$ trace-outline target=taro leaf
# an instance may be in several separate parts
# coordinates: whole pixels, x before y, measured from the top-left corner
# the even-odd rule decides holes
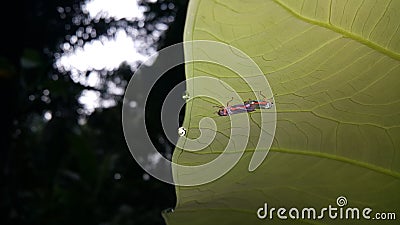
[[[253,151],[249,148],[237,165],[224,176],[208,184],[190,187],[176,186],[177,204],[175,210],[162,213],[168,225],[191,224],[374,224],[396,224],[396,221],[357,220],[331,219],[325,214],[325,219],[317,220],[281,220],[277,218],[260,220],[256,215],[257,209],[268,203],[269,207],[301,208],[313,207],[318,210],[329,205],[337,208],[336,199],[340,196],[346,196],[348,203],[345,207],[372,208],[371,218],[378,212],[395,212],[400,218],[400,44],[400,1],[394,0],[216,0],[191,0],[187,17],[184,40],[212,40],[222,42],[238,48],[247,54],[259,65],[269,82],[275,98],[277,114],[277,126],[273,144],[265,161],[253,173],[247,170]],[[229,118],[217,118],[206,100],[199,99],[188,103],[184,126],[189,129],[188,136],[195,138],[199,120],[203,117],[211,117],[215,119],[219,130]],[[173,158],[176,163],[187,165],[196,165],[211,159],[223,149],[224,137],[218,137],[205,151],[189,152],[176,149]],[[232,85],[240,94],[245,92],[229,71],[198,62],[186,64],[186,78],[204,75],[218,78]],[[178,178],[181,172],[175,169],[175,173]]]

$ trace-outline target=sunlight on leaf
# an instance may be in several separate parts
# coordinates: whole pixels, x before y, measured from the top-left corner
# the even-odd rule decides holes
[[[331,205],[336,206],[336,198],[343,195],[347,197],[349,207],[371,207],[374,212],[395,212],[400,216],[400,95],[399,88],[400,84],[400,21],[393,19],[400,17],[400,1],[374,1],[370,0],[346,1],[334,0],[330,1],[254,0],[191,0],[186,23],[185,40],[212,40],[227,43],[244,51],[259,65],[269,82],[275,97],[278,121],[273,145],[267,158],[254,173],[247,170],[253,149],[248,148],[242,159],[228,174],[209,184],[192,187],[176,187],[178,203],[174,211],[163,214],[167,224],[210,224],[279,224],[292,222],[276,219],[268,221],[257,219],[256,210],[266,202],[272,207],[314,207],[318,209]],[[190,165],[210,161],[214,153],[223,151],[226,137],[218,137],[210,146],[215,152],[203,151],[195,153],[175,149],[173,158],[176,163]],[[245,92],[229,72],[198,62],[186,66],[186,77],[205,75],[217,77],[233,86],[240,93]],[[214,117],[206,101],[198,100],[188,105],[184,125],[190,129],[198,126],[198,122],[203,116]],[[295,224],[342,224],[344,220],[297,220]],[[230,118],[215,118],[219,130]],[[374,220],[355,221],[359,224],[370,224]],[[179,176],[179,171],[173,171]]]

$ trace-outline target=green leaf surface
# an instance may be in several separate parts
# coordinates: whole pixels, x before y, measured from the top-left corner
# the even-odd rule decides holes
[[[372,207],[371,217],[377,212],[396,212],[398,221],[400,214],[400,19],[400,1],[392,0],[190,0],[185,30],[185,40],[214,40],[234,46],[250,56],[262,70],[273,91],[277,114],[277,125],[273,144],[265,161],[253,172],[248,172],[248,166],[254,151],[254,143],[250,141],[243,156],[237,165],[224,176],[208,184],[190,187],[176,186],[177,205],[173,212],[166,212],[162,214],[169,225],[190,224],[390,224],[396,224],[396,221],[322,219],[318,220],[280,220],[275,217],[271,220],[259,220],[256,215],[257,210],[266,203],[273,208],[308,207],[320,208],[336,205],[336,199],[340,196],[346,196],[349,207]],[[185,165],[196,165],[208,162],[223,151],[229,138],[229,117],[218,117],[212,107],[215,103],[205,98],[196,98],[187,104],[184,126],[188,128],[188,137],[193,138],[198,136],[199,121],[204,117],[212,117],[218,126],[216,137],[209,147],[199,152],[189,152],[176,148],[173,157],[174,162]],[[229,84],[244,98],[249,98],[245,81],[227,69],[201,62],[186,63],[186,78],[205,76],[215,77]],[[251,117],[251,137],[256,136],[259,131],[257,115]],[[183,177],[179,170],[174,170],[175,178]]]

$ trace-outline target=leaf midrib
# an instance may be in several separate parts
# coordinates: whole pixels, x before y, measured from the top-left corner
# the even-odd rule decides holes
[[[328,24],[320,21],[314,20],[311,19],[300,15],[294,11],[289,7],[283,3],[278,0],[273,0],[274,2],[286,10],[297,18],[304,21],[315,25],[320,26],[341,34],[346,37],[350,38],[363,44],[396,60],[400,60],[400,54],[389,50],[371,41],[360,36],[340,28],[341,27],[333,26],[332,24]]]
[[[393,171],[389,169],[365,162],[356,160],[342,156],[341,156],[325,153],[311,151],[297,150],[290,149],[274,148],[270,148],[269,151],[271,152],[275,152],[307,156],[333,160],[357,166],[368,169],[375,172],[391,176],[395,178],[400,179],[400,172]],[[193,154],[220,154],[223,152],[202,152],[204,153],[196,152],[190,152]],[[248,153],[255,152],[255,150],[253,149],[246,149],[245,152]],[[236,151],[232,151],[224,154],[230,154],[241,153],[240,151],[234,152]],[[257,149],[257,151],[268,151],[265,149]]]

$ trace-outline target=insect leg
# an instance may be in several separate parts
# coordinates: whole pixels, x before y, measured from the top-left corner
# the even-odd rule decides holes
[[[263,97],[263,101],[267,101],[265,100],[267,99],[265,95],[263,95],[261,91],[259,91],[261,96]]]
[[[227,103],[227,107],[229,107],[229,103],[233,100],[233,96],[231,99],[231,101],[230,99]]]

